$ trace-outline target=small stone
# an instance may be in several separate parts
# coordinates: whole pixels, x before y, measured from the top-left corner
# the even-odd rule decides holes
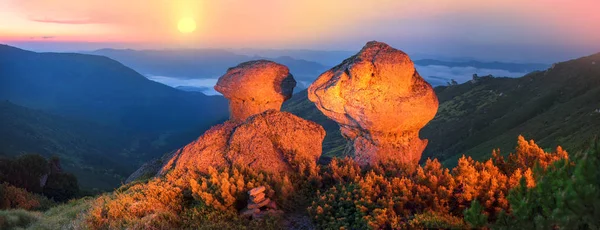
[[[249,209],[261,208],[269,204],[270,200],[270,198],[269,200],[268,198],[263,201],[259,203],[254,203],[250,202],[247,207]]]
[[[267,204],[267,208],[272,209],[277,209],[277,206],[275,201],[272,201]]]
[[[265,198],[265,194],[263,193],[258,193],[257,195],[253,196],[251,196],[251,201],[255,203],[259,203],[263,201]]]
[[[263,193],[266,189],[266,187],[264,186],[261,186],[257,187],[253,189],[252,189],[247,193],[251,196],[255,196],[260,193]]]
[[[261,211],[257,208],[253,209],[245,209],[240,212],[240,214],[241,216],[248,217],[256,213],[258,213]]]

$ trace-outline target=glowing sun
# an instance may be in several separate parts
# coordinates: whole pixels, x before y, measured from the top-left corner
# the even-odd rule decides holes
[[[178,24],[178,28],[180,32],[185,33],[189,33],[193,32],[196,28],[196,22],[191,18],[183,18],[179,20]]]

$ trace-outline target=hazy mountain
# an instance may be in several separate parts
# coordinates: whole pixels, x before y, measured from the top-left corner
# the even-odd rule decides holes
[[[322,64],[312,61],[303,60],[286,56],[268,57],[243,55],[225,50],[215,49],[196,49],[174,50],[130,50],[108,49],[100,49],[88,53],[93,54],[106,56],[116,60],[144,74],[153,75],[192,79],[203,78],[216,78],[224,74],[228,68],[238,65],[239,63],[252,60],[263,59],[271,60],[285,65],[289,67],[292,74],[299,80],[308,80],[312,81],[316,76],[328,68]]]
[[[190,93],[175,89],[149,80],[135,71],[107,57],[93,55],[66,53],[35,53],[7,46],[0,46],[0,99],[9,100],[17,104],[40,109],[67,116],[80,118],[101,123],[141,130],[154,131],[163,131],[184,128],[201,124],[212,123],[227,117],[227,104],[225,98],[218,96],[207,96],[200,93]]]
[[[436,87],[435,90],[440,102],[440,107],[436,116],[421,132],[421,138],[429,139],[429,143],[424,153],[424,157],[436,157],[451,165],[455,163],[457,158],[463,154],[469,155],[479,159],[490,156],[492,149],[500,147],[504,154],[512,149],[518,135],[522,134],[527,138],[534,139],[542,146],[550,148],[560,145],[571,151],[578,151],[585,147],[592,138],[600,134],[600,53],[590,56],[557,64],[547,70],[534,72],[519,78],[502,78],[484,77],[458,85]],[[283,110],[289,111],[302,117],[319,123],[324,126],[328,134],[324,142],[324,153],[328,155],[338,155],[342,153],[344,140],[339,133],[337,125],[321,114],[307,98],[306,90],[297,94],[284,104]]]
[[[355,54],[358,51],[334,51],[318,50],[296,49],[252,49],[249,48],[245,49],[234,49],[230,51],[239,54],[250,56],[260,56],[268,58],[275,58],[283,56],[288,56],[292,57],[296,59],[301,59],[318,62],[330,67],[334,66],[338,64],[347,58]]]

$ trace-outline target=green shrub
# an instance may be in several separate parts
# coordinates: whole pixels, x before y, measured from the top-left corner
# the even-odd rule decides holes
[[[218,229],[230,230],[255,229],[267,230],[276,229],[285,229],[282,227],[283,221],[277,216],[266,216],[262,219],[254,220],[256,219],[251,220],[246,218],[240,217],[237,212],[216,210],[200,206],[188,209],[183,213],[182,222],[184,224],[180,228],[187,229],[203,229],[207,230]]]
[[[524,181],[510,193],[509,198],[511,210],[507,210],[495,223],[494,227],[500,229],[553,229],[557,228],[570,229],[600,229],[600,147],[596,144],[592,149],[576,155],[570,161],[566,159],[556,162],[545,170],[538,168],[535,172],[536,187],[527,187]]]
[[[434,212],[429,211],[421,214],[417,214],[410,220],[405,228],[416,229],[468,229],[469,227],[464,222],[461,218],[450,215],[451,214]]]
[[[480,203],[476,200],[474,200],[471,204],[470,208],[466,209],[464,213],[464,219],[471,227],[476,228],[481,228],[487,225],[488,221],[488,216],[484,213],[483,212],[483,208]]]
[[[43,194],[48,197],[53,199],[59,202],[65,202],[79,194],[79,188],[77,179],[72,173],[66,173],[60,172],[58,173],[54,173],[49,175],[46,184],[43,189]]]

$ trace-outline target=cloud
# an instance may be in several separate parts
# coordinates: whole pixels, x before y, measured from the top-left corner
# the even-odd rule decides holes
[[[54,36],[40,36],[36,37],[30,37],[30,39],[53,39],[57,37]]]
[[[207,95],[221,95],[213,89],[213,87],[219,79],[208,78],[202,79],[183,79],[171,77],[151,75],[147,74],[146,77],[150,80],[154,81],[173,87],[183,86],[187,86],[205,89],[202,92]]]
[[[431,84],[435,86],[440,85],[444,85],[451,79],[453,79],[459,83],[463,83],[467,81],[472,79],[472,75],[477,74],[480,76],[488,75],[490,74],[496,77],[520,77],[525,75],[527,73],[517,72],[511,72],[506,70],[496,69],[482,69],[469,66],[470,67],[459,67],[439,66],[435,65],[423,66],[418,66],[417,64],[416,68],[420,75],[424,78]]]
[[[58,18],[49,18],[45,17],[43,18],[30,18],[31,21],[46,23],[65,24],[77,24],[75,25],[84,24],[99,24],[103,22],[89,19],[78,19]]]

